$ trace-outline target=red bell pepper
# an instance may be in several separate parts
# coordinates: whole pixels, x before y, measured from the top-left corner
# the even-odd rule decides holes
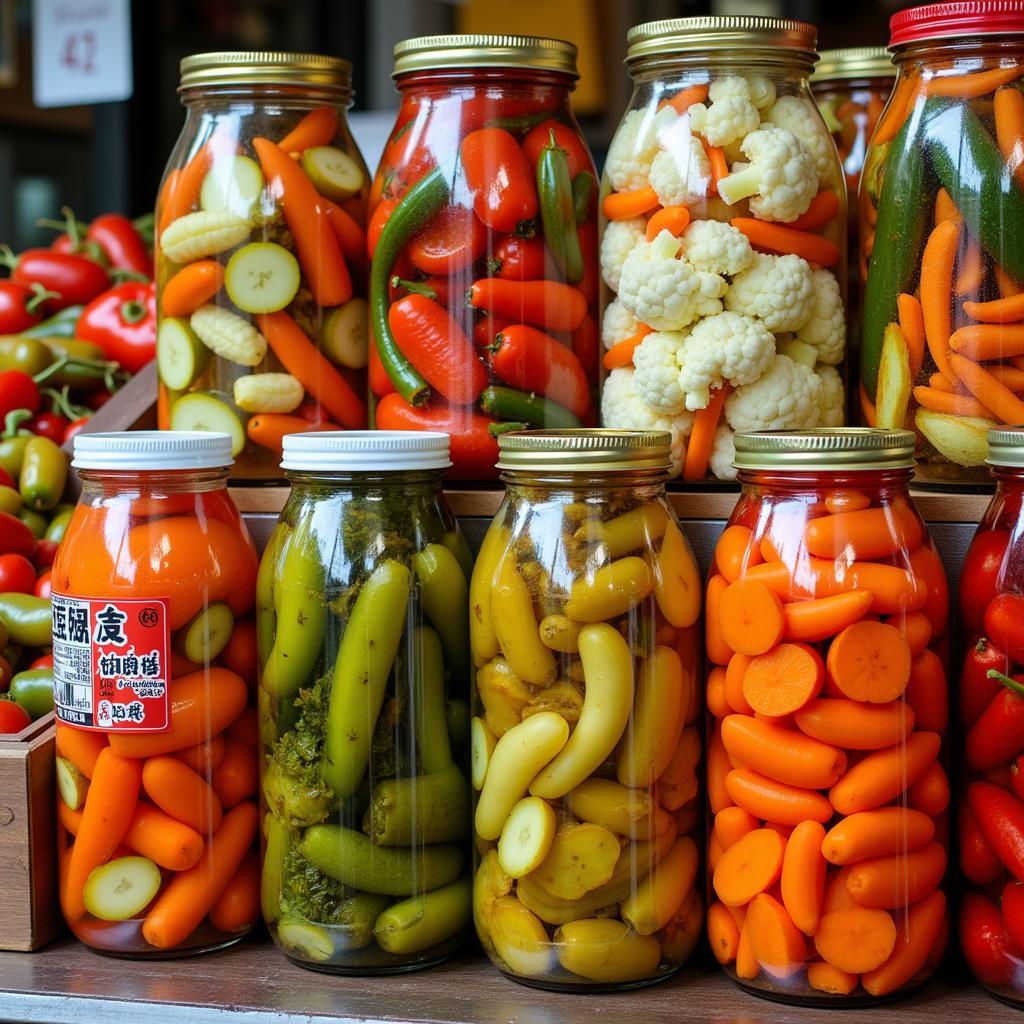
[[[39,286],[31,287],[8,280],[2,280],[0,284],[0,335],[16,334],[40,322],[47,311],[49,301],[57,297],[55,293],[48,292]]]
[[[987,607],[984,619],[986,633],[1015,662],[1024,664],[1024,595],[1007,593],[996,596]]]
[[[964,875],[972,882],[979,885],[986,885],[996,880],[1003,872],[1002,863],[981,830],[968,801],[962,801],[959,810],[958,829],[960,864]]]
[[[1004,530],[985,530],[977,533],[972,541],[962,567],[959,599],[962,618],[966,628],[972,633],[981,633],[983,625],[986,610],[996,595],[998,577],[1003,564],[1009,541],[1009,533]]]
[[[1018,951],[1024,951],[1024,885],[1019,882],[1008,882],[1004,889],[1001,898],[1001,906],[1004,924],[1013,943]]]
[[[107,213],[98,217],[89,224],[85,237],[87,241],[97,243],[105,255],[111,267],[116,270],[125,270],[151,278],[153,274],[153,261],[143,240],[130,219],[119,213]]]
[[[975,818],[983,834],[1004,865],[1018,881],[1024,881],[1024,804],[1006,790],[986,782],[974,782],[968,788],[968,798]]]
[[[2,262],[12,269],[10,281],[29,287],[37,284],[60,297],[50,299],[50,308],[55,311],[71,306],[87,303],[109,287],[110,279],[106,269],[93,260],[83,255],[55,252],[49,249],[28,249],[16,257],[9,248],[4,247]]]
[[[1024,750],[1024,676],[1009,677],[995,670],[990,670],[990,676],[1003,684],[1002,688],[992,699],[980,717],[971,728],[966,737],[965,746],[967,762],[974,771],[982,772],[1006,763]]]
[[[130,373],[136,373],[154,357],[156,342],[156,310],[155,287],[153,283],[127,282],[106,291],[89,303],[83,311],[77,325],[76,333],[79,338],[97,344],[108,359],[116,360]]]
[[[985,637],[980,637],[967,651],[964,659],[960,685],[960,705],[961,717],[964,728],[969,729],[974,724],[997,693],[1002,685],[998,679],[990,678],[988,674],[990,670],[1005,671],[1008,666],[1006,656],[992,641]]]
[[[975,975],[982,983],[993,986],[1002,986],[1009,983],[1014,965],[1011,950],[1011,942],[999,910],[993,902],[979,893],[967,893],[961,906],[959,926],[960,942],[969,965]]]
[[[494,231],[508,233],[534,218],[538,209],[538,199],[534,173],[526,156],[513,135],[501,127],[479,129],[466,135],[461,143],[461,161],[467,183],[473,195],[473,208],[480,221]]]

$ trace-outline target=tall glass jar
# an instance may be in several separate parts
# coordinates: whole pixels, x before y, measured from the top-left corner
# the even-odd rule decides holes
[[[900,12],[892,17],[890,49],[898,70],[897,84],[871,141],[860,199],[863,290],[860,401],[863,422],[887,428],[910,426],[918,433],[918,482],[940,486],[975,485],[986,481],[987,431],[1002,424],[1024,423],[1024,368],[1020,321],[1024,316],[1024,246],[1017,225],[1024,220],[1024,174],[1019,170],[1016,148],[1024,118],[1024,3],[975,0],[965,3],[939,3]]]
[[[370,198],[371,322],[373,337],[369,375],[377,428],[443,430],[452,435],[452,475],[466,480],[495,478],[496,432],[511,425],[564,428],[596,423],[597,344],[597,192],[595,167],[570,107],[570,95],[577,77],[575,45],[558,40],[515,36],[461,35],[414,38],[396,45],[394,76],[402,99],[397,121],[379,165]]]
[[[157,362],[159,378],[158,422],[161,429],[226,431],[231,437],[235,481],[268,482],[280,480],[281,438],[289,432],[366,427],[367,334],[365,210],[370,178],[347,124],[346,111],[352,99],[350,64],[342,59],[303,54],[246,52],[199,54],[182,60],[180,93],[188,116],[168,163],[157,202],[156,263],[158,298]]]
[[[471,920],[467,589],[472,559],[440,488],[450,455],[447,435],[427,432],[338,432],[286,436],[283,465],[293,490],[262,558],[258,587],[261,740],[266,755],[262,775],[264,824],[263,913],[273,938],[288,958],[305,967],[337,973],[388,973],[428,966],[449,957],[465,939]]]
[[[1024,435],[1024,428],[994,429],[989,435],[989,459],[997,489],[968,551],[960,580],[960,614],[966,653],[960,678],[960,718],[964,737],[961,764],[964,789],[960,799],[959,864],[968,887],[960,908],[960,945],[975,978],[1001,1000],[1024,1006],[1024,865],[1014,844],[1024,832],[1024,735],[1018,723],[1024,708]]]
[[[699,938],[703,920],[697,835],[700,817],[698,695],[700,584],[692,553],[665,498],[670,438],[663,432],[593,431],[504,433],[498,438],[506,497],[481,545],[470,588],[470,632],[475,674],[471,751],[477,861],[472,903],[478,935],[493,963],[514,979],[551,990],[611,990],[645,985],[668,977],[686,961]]]
[[[707,705],[711,718],[707,765],[709,801],[713,819],[709,840],[709,935],[716,958],[741,987],[776,1000],[827,1006],[867,1003],[900,995],[927,979],[942,958],[948,931],[944,890],[949,786],[941,758],[948,717],[946,668],[948,593],[944,567],[907,492],[913,468],[913,434],[851,428],[827,431],[738,434],[736,461],[744,491],[716,550],[706,596]]]
[[[601,416],[606,427],[671,431],[673,473],[690,482],[731,479],[734,431],[841,425],[845,415],[844,358],[846,343],[844,304],[846,197],[839,155],[809,91],[808,78],[816,59],[814,27],[800,22],[754,17],[705,17],[645,23],[629,30],[626,64],[635,85],[632,99],[610,147],[601,188],[604,377]]]
[[[258,557],[226,488],[231,442],[227,434],[134,432],[76,436],[73,464],[84,486],[52,569],[53,649],[56,715],[57,838],[61,908],[75,937],[99,952],[134,958],[164,957],[212,950],[239,940],[259,917],[258,806],[255,593]]]

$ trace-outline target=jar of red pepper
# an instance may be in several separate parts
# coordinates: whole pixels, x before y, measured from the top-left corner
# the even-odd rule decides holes
[[[969,548],[961,576],[960,607],[966,649],[960,683],[960,715],[964,731],[963,778],[965,789],[960,802],[959,855],[968,890],[960,907],[960,938],[965,957],[977,980],[1002,1000],[1024,1005],[1024,820],[1024,510],[1024,427],[993,430],[988,435],[990,465],[998,487]]]
[[[442,430],[452,435],[453,476],[485,479],[496,475],[496,434],[510,426],[568,428],[595,423],[597,366],[596,177],[594,165],[572,113],[569,99],[576,77],[576,46],[559,40],[515,36],[461,35],[414,38],[396,45],[394,74],[402,101],[395,127],[387,144],[370,194],[371,330],[370,380],[377,428]]]

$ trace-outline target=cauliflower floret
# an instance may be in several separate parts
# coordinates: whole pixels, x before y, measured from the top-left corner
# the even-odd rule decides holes
[[[776,430],[808,428],[819,426],[822,414],[823,380],[809,367],[796,363],[784,355],[777,355],[765,373],[755,382],[735,389],[725,401],[725,418],[734,431]]]
[[[816,165],[819,185],[830,184],[836,155],[835,143],[827,132],[817,108],[808,100],[797,96],[783,96],[778,98],[772,107],[764,116],[765,123],[788,130],[800,140],[812,155]]]
[[[755,254],[748,268],[734,277],[724,299],[726,309],[762,320],[771,332],[795,331],[804,325],[811,315],[814,302],[813,278],[810,263],[795,255],[774,256],[765,254]]]
[[[641,217],[623,220],[611,221],[606,224],[600,247],[600,263],[603,280],[612,291],[618,291],[622,266],[629,253],[636,244],[644,240],[647,222]]]
[[[831,272],[816,267],[812,273],[812,285],[814,296],[810,317],[796,332],[796,339],[817,349],[817,361],[835,366],[842,362],[845,353],[846,331],[846,317],[838,280]]]
[[[764,76],[755,75],[747,78],[751,101],[757,109],[763,111],[771,107],[776,102],[776,88],[772,80]]]
[[[822,413],[820,425],[826,427],[838,427],[844,425],[845,420],[846,391],[841,375],[834,365],[820,365],[816,367],[816,372],[822,383]]]
[[[735,432],[725,423],[720,423],[716,430],[709,459],[710,468],[715,477],[720,480],[735,480],[737,476],[737,471],[733,465],[735,457]]]
[[[748,237],[731,225],[714,220],[699,220],[691,223],[682,236],[682,253],[685,259],[699,270],[722,275],[732,276],[747,268],[754,257]]]
[[[640,189],[648,185],[648,175],[651,163],[659,150],[659,134],[674,123],[680,117],[670,105],[656,112],[649,108],[627,112],[610,145],[605,164],[605,171],[615,191]]]
[[[635,335],[639,329],[639,322],[626,308],[617,297],[606,308],[603,315],[601,327],[603,348],[609,349]]]
[[[649,180],[663,206],[688,206],[702,201],[707,194],[711,176],[710,162],[699,140],[687,131],[683,135],[676,131],[674,126],[663,138],[666,147],[659,152],[650,165]]]
[[[763,220],[787,222],[793,220],[806,211],[818,189],[818,175],[814,158],[805,145],[791,131],[770,125],[752,132],[745,137],[741,149],[750,162],[737,171],[735,164],[730,174],[718,181],[719,196],[731,205],[742,199],[751,197],[750,208],[753,215]]]
[[[688,112],[692,129],[705,137],[711,145],[724,146],[754,131],[760,124],[760,113],[752,101],[751,87],[747,80],[737,75],[713,80],[709,88],[710,105],[696,104],[690,107]]]
[[[679,365],[678,388],[684,394],[686,408],[691,411],[705,408],[709,403],[711,389],[727,381],[736,386],[751,384],[761,376],[776,357],[775,338],[761,321],[731,312],[724,312],[701,320],[684,340],[675,357]]]
[[[634,379],[637,390],[646,403],[659,412],[675,414],[684,410],[684,396],[679,385],[679,364],[676,356],[684,341],[684,332],[659,331],[648,334],[633,353]]]
[[[658,331],[675,331],[687,326],[698,318],[719,313],[722,309],[721,299],[728,286],[723,278],[696,269],[685,260],[676,257],[682,244],[665,229],[652,242],[640,242],[632,248],[623,265],[620,282],[619,297],[628,310],[643,323]]]

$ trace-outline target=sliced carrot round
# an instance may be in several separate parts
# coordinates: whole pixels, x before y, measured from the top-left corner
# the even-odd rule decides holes
[[[887,960],[895,945],[897,932],[892,916],[883,910],[863,908],[852,908],[827,914],[820,921],[814,936],[815,946],[822,958],[837,969],[854,974],[859,974],[875,969]]]
[[[746,904],[755,896],[771,888],[780,879],[786,840],[775,830],[762,828],[749,832],[723,852],[714,871],[713,887],[720,900],[727,906],[740,906]]]
[[[781,643],[773,649],[752,658],[743,678],[743,696],[754,711],[774,717],[786,715],[800,710],[820,692],[824,678],[824,666],[820,656],[813,648],[801,643]]]
[[[807,973],[807,980],[813,989],[833,995],[847,995],[855,989],[858,983],[858,978],[856,974],[842,971],[823,961],[808,964]]]
[[[872,703],[887,703],[897,699],[903,694],[910,679],[911,669],[911,650],[906,638],[900,630],[887,623],[864,620],[850,625],[837,636],[830,646],[827,658],[827,667],[830,679],[845,696],[857,701]]]
[[[782,904],[770,895],[762,893],[754,897],[749,908],[745,924],[753,954],[763,969],[775,978],[787,978],[801,970],[806,962],[806,942],[804,936],[792,921]]]
[[[782,604],[778,596],[763,584],[751,579],[736,579],[723,591],[718,605],[719,627],[723,638],[733,651],[753,656],[760,655],[772,649],[781,639],[784,628],[784,618]]]
[[[730,911],[719,901],[709,907],[707,915],[707,930],[708,938],[713,954],[720,964],[726,964],[735,960],[739,948],[740,930]]]

